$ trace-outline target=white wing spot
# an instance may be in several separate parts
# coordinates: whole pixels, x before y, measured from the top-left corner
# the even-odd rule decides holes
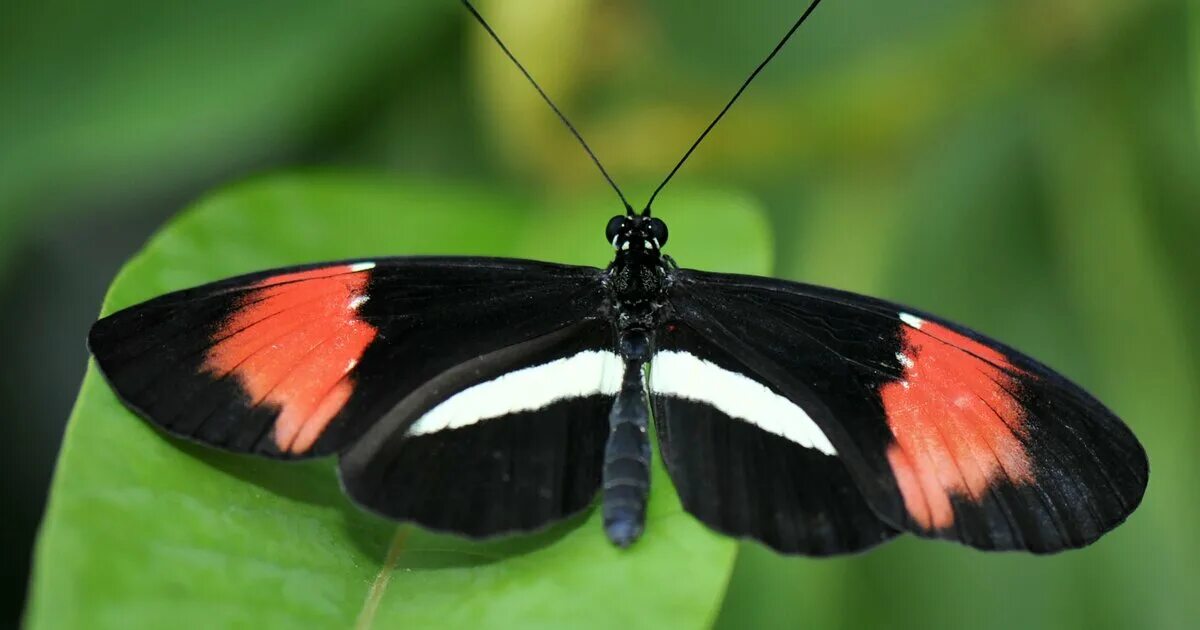
[[[914,363],[912,359],[902,352],[895,355],[897,359],[904,368],[908,369],[913,367]]]
[[[367,261],[369,262],[356,263],[349,266],[351,272],[359,272],[368,270],[372,269],[376,266],[375,262]]]
[[[904,323],[914,328],[919,329],[925,324],[925,320],[905,312],[900,312],[899,317]]]
[[[356,310],[364,304],[370,299],[369,296],[363,295],[355,295],[348,303],[347,307],[351,310]]]

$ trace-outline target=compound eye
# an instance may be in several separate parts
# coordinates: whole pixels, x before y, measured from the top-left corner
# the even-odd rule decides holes
[[[611,218],[606,227],[606,240],[615,247],[616,245],[614,241],[624,227],[626,222],[626,217],[619,215]]]
[[[668,230],[665,222],[657,218],[651,218],[648,229],[651,237],[657,241],[659,246],[665,245],[668,239]]]

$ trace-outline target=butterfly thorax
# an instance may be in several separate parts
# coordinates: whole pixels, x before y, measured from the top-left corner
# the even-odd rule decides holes
[[[622,331],[633,329],[653,330],[658,322],[658,316],[664,303],[667,271],[660,261],[621,261],[619,257],[608,269],[608,281],[613,308],[615,312],[617,328]]]
[[[632,330],[652,331],[656,328],[662,315],[671,268],[668,258],[662,255],[661,248],[667,240],[667,224],[656,218],[633,216],[618,216],[609,221],[606,237],[615,249],[616,257],[607,269],[608,285],[616,318],[617,328],[622,332]]]

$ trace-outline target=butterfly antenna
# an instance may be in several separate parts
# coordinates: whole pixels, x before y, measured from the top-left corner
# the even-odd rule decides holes
[[[654,191],[642,212],[642,216],[650,216],[652,204],[659,193],[687,160],[698,146],[738,99],[756,77],[780,51],[798,29],[806,20],[819,4],[821,0],[813,0],[803,13],[761,63],[751,73],[728,102],[688,149],[683,156],[666,177]]]
[[[541,97],[578,141],[599,170],[605,179],[619,197],[628,215],[633,216],[635,212],[615,182],[603,166],[598,158],[579,132],[507,47],[498,35],[476,9],[468,0],[460,0],[464,6],[479,23],[535,89]]]

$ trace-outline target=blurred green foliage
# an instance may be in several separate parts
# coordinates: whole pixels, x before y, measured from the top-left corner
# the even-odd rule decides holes
[[[772,216],[778,275],[879,295],[954,318],[1026,350],[1085,385],[1128,421],[1148,449],[1153,475],[1143,506],[1124,526],[1087,550],[1046,558],[983,554],[938,543],[902,539],[866,556],[819,562],[777,558],[752,545],[741,554],[719,624],[732,627],[1190,627],[1200,618],[1198,521],[1200,336],[1200,176],[1200,3],[1196,0],[934,0],[922,3],[828,0],[678,176],[679,184],[721,185],[757,198]],[[69,245],[70,265],[40,259],[42,275],[93,277],[90,297],[55,309],[73,316],[56,335],[81,340],[76,350],[46,356],[44,339],[12,334],[10,347],[30,374],[57,373],[65,362],[83,368],[83,333],[118,255],[95,258],[106,242],[130,243],[94,227],[160,220],[212,183],[275,167],[334,164],[509,189],[567,213],[581,211],[574,200],[602,193],[603,181],[533,92],[451,0],[375,2],[353,8],[322,2],[163,4],[123,0],[93,7],[14,1],[0,9],[0,249],[11,258],[45,233]],[[481,0],[482,11],[578,126],[635,202],[643,198],[800,10],[799,3],[660,0]],[[28,418],[32,426],[60,424],[79,372],[61,378],[60,415]],[[32,290],[17,303],[35,309],[44,294]]]

